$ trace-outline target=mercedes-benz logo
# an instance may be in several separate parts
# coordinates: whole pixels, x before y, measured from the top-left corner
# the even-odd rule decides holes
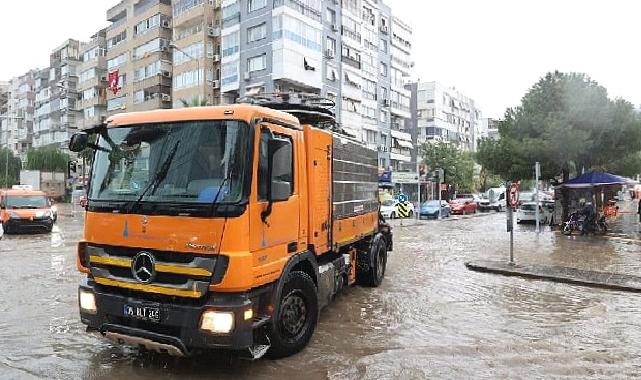
[[[136,254],[132,260],[131,269],[133,277],[141,283],[146,284],[152,282],[156,274],[155,269],[155,261],[154,257],[150,253],[145,251],[142,251]]]
[[[146,225],[148,222],[148,217],[145,215],[143,215],[141,219],[141,223],[144,225]]]

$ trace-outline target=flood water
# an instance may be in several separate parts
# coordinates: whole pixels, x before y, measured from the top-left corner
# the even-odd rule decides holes
[[[395,228],[395,250],[389,257],[386,277],[382,286],[375,289],[352,287],[321,313],[320,322],[309,346],[300,354],[281,360],[246,361],[229,355],[211,355],[187,359],[140,353],[135,350],[112,345],[99,337],[85,333],[78,316],[77,285],[81,277],[75,270],[75,242],[81,237],[82,216],[61,215],[53,233],[40,235],[6,235],[0,242],[0,276],[2,283],[0,302],[0,379],[305,379],[320,379],[533,378],[628,378],[641,376],[641,295],[467,271],[464,265],[467,260],[507,258],[509,253],[508,235],[505,231],[505,214],[492,213],[482,216]],[[518,226],[515,235],[516,260],[520,262],[566,265],[578,268],[632,274],[641,274],[641,243],[594,237],[565,237],[545,229],[537,236],[532,226]],[[629,220],[627,227],[616,227],[612,237],[619,233],[636,234],[632,215],[625,215],[622,220]]]

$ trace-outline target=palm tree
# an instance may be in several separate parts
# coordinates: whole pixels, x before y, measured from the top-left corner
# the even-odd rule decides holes
[[[203,99],[199,99],[198,97],[194,97],[189,101],[188,101],[184,99],[180,99],[180,101],[185,108],[190,107],[194,107],[207,106],[207,100]]]

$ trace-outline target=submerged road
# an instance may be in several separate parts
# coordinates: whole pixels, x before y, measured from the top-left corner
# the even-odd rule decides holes
[[[82,233],[82,216],[61,215],[52,234],[6,235],[0,242],[0,276],[2,283],[0,302],[0,379],[292,379],[377,379],[476,378],[627,378],[641,376],[641,295],[467,271],[465,261],[507,258],[509,246],[504,214],[492,213],[443,222],[432,221],[409,227],[395,227],[395,250],[389,257],[386,277],[382,286],[375,289],[351,287],[321,313],[320,322],[309,346],[300,354],[281,360],[246,361],[229,355],[212,355],[186,359],[140,353],[136,350],[112,345],[99,337],[85,333],[78,316],[77,285],[81,277],[75,268],[75,245]],[[520,262],[568,266],[590,270],[632,274],[641,274],[641,242],[634,237],[624,240],[593,237],[566,237],[547,230],[536,236],[532,226],[518,226],[515,235],[516,259]],[[632,224],[624,232],[630,237],[635,228]]]

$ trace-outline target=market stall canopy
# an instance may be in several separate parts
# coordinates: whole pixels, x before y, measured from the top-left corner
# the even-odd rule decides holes
[[[607,185],[621,185],[633,183],[632,181],[620,176],[604,172],[587,172],[575,178],[562,183],[560,186],[570,188],[582,188]]]

